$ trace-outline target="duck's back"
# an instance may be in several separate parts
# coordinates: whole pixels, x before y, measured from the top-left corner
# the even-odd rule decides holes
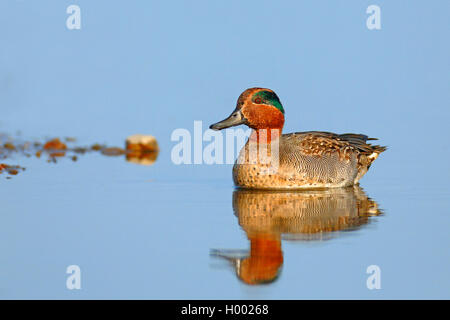
[[[279,142],[279,157],[274,169],[273,164],[264,164],[249,160],[247,155],[249,151],[249,143],[242,149],[233,169],[234,182],[237,186],[251,188],[277,189],[342,187],[356,184],[367,171],[371,164],[386,147],[374,146],[367,143],[368,140],[374,140],[365,135],[357,134],[336,134],[328,132],[310,131],[286,134],[282,135]],[[268,170],[269,166],[273,170]]]

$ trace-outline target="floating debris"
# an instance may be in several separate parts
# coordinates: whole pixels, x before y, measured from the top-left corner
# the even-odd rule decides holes
[[[66,150],[67,148],[67,147],[64,143],[59,140],[59,138],[55,138],[45,143],[43,148],[46,150]]]
[[[107,148],[103,148],[100,153],[106,156],[119,156],[125,154],[125,150],[121,149],[123,148],[113,147],[109,147]]]
[[[73,152],[77,153],[82,154],[86,153],[88,150],[89,149],[81,147],[77,147],[73,149],[72,148]]]
[[[156,138],[150,135],[137,134],[130,136],[126,139],[126,145],[127,153],[126,157],[127,161],[138,164],[143,165],[152,165],[156,160],[158,156],[159,150],[158,144]]]
[[[5,134],[0,133],[0,159],[12,159],[18,156],[26,157],[28,158],[34,156],[39,159],[44,155],[48,155],[47,162],[52,163],[57,163],[58,159],[64,157],[69,159],[74,162],[78,161],[79,156],[85,154],[99,151],[103,156],[120,156],[125,155],[126,161],[142,165],[151,165],[156,161],[159,150],[158,144],[156,138],[152,136],[139,134],[130,136],[126,139],[125,148],[115,147],[110,147],[103,144],[96,143],[90,146],[75,146],[71,144],[66,145],[66,143],[72,143],[76,141],[75,137],[54,138],[43,143],[40,141],[25,141],[21,138],[17,139]],[[6,173],[8,179],[25,170],[25,168],[15,165],[9,165],[5,163],[0,163],[0,174]]]
[[[16,148],[12,143],[8,142],[6,143],[4,143],[3,147],[6,149],[11,150],[15,150]]]
[[[131,152],[147,153],[148,152],[158,152],[159,150],[158,144],[156,139],[154,136],[148,135],[137,134],[135,135],[129,136],[126,140],[126,149]]]
[[[92,150],[99,151],[105,147],[99,144],[95,144],[91,146],[91,148]]]
[[[59,138],[55,138],[45,143],[43,147],[45,150],[50,151],[50,155],[52,157],[61,157],[65,156],[65,151],[61,151],[67,149],[67,147],[64,143],[59,140]],[[51,152],[52,151],[58,151],[56,152]]]
[[[8,173],[10,175],[16,175],[21,171],[25,171],[25,168],[22,167],[17,165],[10,165],[3,163],[1,164],[0,165],[0,174],[2,174],[4,172]]]

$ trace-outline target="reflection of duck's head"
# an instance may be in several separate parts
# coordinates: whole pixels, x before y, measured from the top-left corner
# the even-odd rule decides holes
[[[281,249],[281,242],[272,241],[265,239],[256,239],[251,242],[251,250],[250,257],[242,260],[239,266],[236,270],[238,277],[245,283],[251,285],[263,284],[270,283],[276,280],[280,272],[283,262],[283,255]]]
[[[246,233],[250,243],[250,254],[243,257],[232,252],[215,250],[213,255],[225,258],[233,263],[238,278],[248,284],[258,284],[271,282],[277,279],[283,263],[283,255],[281,247],[281,236],[299,240],[322,239],[324,233],[355,228],[368,223],[369,216],[381,214],[377,204],[367,196],[361,188],[356,187],[322,190],[292,191],[236,190],[233,194],[233,208],[241,226]]]
[[[213,255],[219,257],[224,258],[233,264],[238,278],[247,284],[252,285],[268,283],[272,282],[276,279],[280,272],[281,267],[283,263],[283,256],[281,248],[281,240],[279,235],[269,234],[248,234],[250,242],[250,255],[246,254],[243,256],[235,251],[217,250],[213,251]]]

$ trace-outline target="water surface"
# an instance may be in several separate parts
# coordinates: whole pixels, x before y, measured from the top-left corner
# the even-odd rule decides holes
[[[377,299],[404,298],[449,298],[450,224],[449,152],[450,53],[448,21],[449,1],[379,2],[382,12],[382,30],[371,31],[366,28],[366,8],[371,2],[351,1],[307,2],[289,1],[279,5],[269,1],[187,2],[172,3],[131,1],[78,1],[82,15],[81,30],[66,30],[66,10],[73,1],[6,1],[0,3],[0,131],[16,139],[44,141],[54,137],[76,137],[76,145],[87,146],[97,143],[122,147],[127,136],[138,133],[155,135],[161,148],[157,160],[149,167],[126,161],[125,156],[107,157],[97,152],[80,155],[76,162],[66,157],[55,162],[17,154],[3,161],[26,168],[10,179],[0,174],[0,299],[20,298],[257,299],[349,298]],[[285,132],[316,130],[363,133],[377,138],[390,148],[378,158],[361,182],[361,188],[307,193],[263,193],[235,190],[231,180],[231,165],[174,165],[171,159],[171,133],[179,127],[193,131],[194,120],[202,120],[204,129],[233,111],[239,93],[251,86],[270,87],[278,93],[286,111]],[[78,264],[82,273],[82,290],[66,289],[66,267]],[[366,268],[376,264],[381,270],[381,290],[368,290]]]

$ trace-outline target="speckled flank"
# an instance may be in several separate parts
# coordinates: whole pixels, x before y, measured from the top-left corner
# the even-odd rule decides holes
[[[272,159],[272,163],[249,157],[250,151],[249,143],[242,149],[233,169],[233,180],[238,187],[262,189],[287,189],[344,187],[358,183],[359,179],[366,173],[370,165],[376,157],[372,155],[383,151],[384,147],[372,146],[364,142],[369,138],[362,135],[340,135],[324,132],[305,132],[281,135],[279,146],[279,163]],[[267,150],[271,148],[266,146]]]

